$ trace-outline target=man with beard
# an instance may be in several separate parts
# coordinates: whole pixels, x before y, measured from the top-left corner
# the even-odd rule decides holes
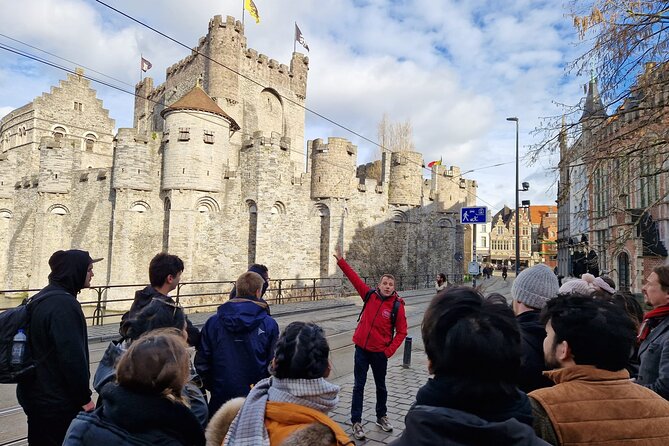
[[[654,309],[645,314],[638,336],[639,346],[639,357],[640,365],[636,382],[654,391],[666,399],[669,399],[669,316],[669,276],[669,266],[662,266],[654,269],[647,279],[642,289],[645,302]]]
[[[528,394],[533,410],[535,431],[540,437],[554,445],[573,444],[628,444],[663,445],[669,444],[669,402],[650,390],[631,381],[626,366],[635,342],[635,324],[622,308],[609,302],[577,294],[560,296],[548,302],[542,313],[542,322],[546,324],[547,335],[543,345],[546,364],[555,369],[545,373],[557,385],[536,390]]]

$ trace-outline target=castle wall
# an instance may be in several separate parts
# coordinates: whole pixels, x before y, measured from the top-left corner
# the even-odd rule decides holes
[[[422,166],[423,162],[421,153],[417,152],[401,151],[403,152],[392,152],[391,157],[390,168],[389,203],[399,205],[419,206],[422,202],[422,185],[423,181],[422,172]]]

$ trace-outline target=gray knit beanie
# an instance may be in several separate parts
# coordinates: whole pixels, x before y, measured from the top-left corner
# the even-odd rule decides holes
[[[545,306],[547,301],[557,296],[559,288],[558,280],[551,268],[544,264],[539,264],[521,272],[514,281],[511,290],[512,298],[532,308],[541,309]]]

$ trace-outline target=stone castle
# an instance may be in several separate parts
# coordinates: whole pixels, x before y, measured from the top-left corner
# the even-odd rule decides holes
[[[434,166],[431,179],[424,179],[422,154],[415,152],[384,153],[381,160],[357,168],[357,147],[339,136],[304,142],[305,105],[307,96],[308,57],[294,52],[289,67],[248,47],[241,22],[215,16],[192,54],[167,69],[166,82],[156,87],[149,77],[137,84],[133,128],[114,131],[115,123],[79,68],[49,92],[0,119],[0,289],[40,288],[47,282],[49,254],[58,249],[80,248],[106,260],[96,265],[94,284],[146,283],[148,263],[153,254],[163,250],[179,255],[187,265],[183,280],[232,280],[254,262],[267,264],[272,277],[323,277],[339,275],[332,253],[336,244],[342,243],[348,260],[365,275],[410,274],[462,273],[466,233],[459,221],[459,207],[475,204],[476,181],[463,179],[457,167]]]

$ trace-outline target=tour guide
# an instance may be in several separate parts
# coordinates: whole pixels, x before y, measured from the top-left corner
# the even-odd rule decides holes
[[[388,433],[393,429],[387,418],[387,392],[385,382],[388,360],[396,351],[407,335],[407,324],[404,307],[404,302],[395,291],[395,278],[389,274],[384,274],[376,289],[372,290],[345,261],[341,254],[341,250],[338,246],[334,255],[338,265],[353,285],[365,302],[358,325],[352,338],[355,345],[354,368],[354,385],[352,398],[351,417],[353,436],[360,441],[366,437],[362,426],[362,412],[364,388],[369,367],[371,366],[376,387],[376,424]],[[395,307],[396,311],[396,319],[394,327],[391,316]],[[397,333],[393,338],[395,328]],[[397,300],[400,304],[395,306]]]

